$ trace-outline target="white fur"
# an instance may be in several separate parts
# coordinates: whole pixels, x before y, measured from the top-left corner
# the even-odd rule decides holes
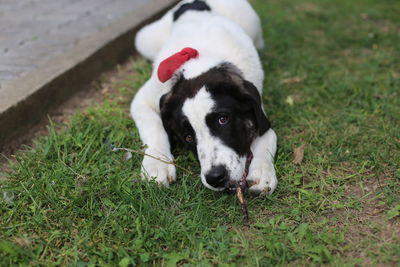
[[[274,165],[274,156],[276,152],[277,146],[277,137],[275,133],[271,128],[263,135],[259,137],[254,140],[251,146],[251,150],[253,153],[253,159],[250,165],[248,175],[246,179],[249,183],[257,181],[259,182],[248,189],[256,193],[267,194],[272,194],[276,187],[278,182],[276,176]]]
[[[254,41],[255,45],[258,49],[262,49],[264,45],[259,17],[246,0],[204,0],[211,8],[214,14],[227,18],[233,22],[237,23],[240,28]],[[173,27],[173,14],[182,4],[193,1],[191,0],[185,0],[182,1],[169,11],[160,19],[146,26],[140,31],[138,33],[135,39],[135,46],[142,55],[152,61],[156,58],[159,52],[164,45],[171,34],[171,31]]]
[[[131,104],[131,113],[139,130],[141,139],[147,146],[146,153],[169,162],[173,160],[167,135],[160,119],[159,101],[161,96],[169,91],[173,84],[173,79],[161,84],[157,77],[157,67],[161,61],[185,47],[195,48],[199,53],[199,57],[188,61],[178,71],[188,79],[199,75],[222,62],[230,62],[240,69],[245,79],[253,83],[261,94],[264,75],[257,51],[255,47],[264,47],[259,18],[246,0],[204,0],[211,6],[212,12],[187,11],[174,23],[172,18],[173,12],[182,4],[191,0],[184,0],[159,20],[143,28],[137,35],[135,43],[138,51],[144,56],[154,61],[152,76],[138,92]],[[214,162],[221,163],[229,159],[239,162],[235,165],[230,163],[229,170],[232,179],[239,180],[244,168],[245,158],[240,158],[228,147],[224,146],[222,142],[211,136],[204,120],[207,112],[211,111],[213,103],[206,91],[202,89],[193,99],[188,99],[184,105],[183,111],[189,119],[198,139],[206,140],[198,144],[199,159],[202,154],[206,155],[204,160],[200,159],[202,181],[207,187],[214,189],[205,182],[204,174]],[[250,189],[256,192],[266,192],[268,187],[274,190],[276,186],[276,179],[273,164],[273,158],[276,148],[276,137],[274,131],[270,130],[262,136],[256,139],[251,147],[254,157],[249,170],[249,179],[260,180],[260,184]],[[142,168],[143,177],[154,178],[159,182],[166,185],[176,179],[176,173],[174,165],[165,163],[145,155]],[[219,153],[213,153],[213,148],[218,148]],[[271,155],[267,156],[265,151],[270,151]]]
[[[213,136],[206,124],[206,120],[205,119],[208,114],[212,112],[215,103],[212,99],[210,93],[203,87],[196,95],[195,97],[187,100],[184,104],[182,109],[183,113],[188,119],[196,135],[198,145],[197,146],[197,151],[201,167],[201,175],[202,183],[208,188],[215,190],[218,190],[209,185],[206,181],[205,176],[211,169],[213,167],[220,165],[224,165],[227,169],[231,180],[239,181],[243,175],[246,157],[239,157],[237,153],[231,148],[225,145],[220,139]]]

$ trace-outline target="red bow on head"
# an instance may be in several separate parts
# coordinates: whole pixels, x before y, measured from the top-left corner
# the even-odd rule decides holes
[[[159,80],[163,83],[170,79],[177,69],[179,69],[183,64],[189,60],[198,56],[198,51],[192,48],[187,47],[183,49],[179,52],[167,58],[161,62],[158,68],[158,76]]]

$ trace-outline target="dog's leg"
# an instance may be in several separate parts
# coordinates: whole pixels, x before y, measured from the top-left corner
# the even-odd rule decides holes
[[[176,170],[174,165],[166,163],[174,160],[173,156],[170,151],[170,146],[168,136],[163,126],[159,112],[159,97],[155,97],[161,95],[160,88],[154,85],[153,80],[150,79],[139,91],[132,102],[131,107],[131,113],[134,120],[139,131],[142,142],[146,145],[145,154],[142,164],[142,178],[153,179],[154,177],[156,181],[167,186],[176,180]]]
[[[263,135],[254,140],[251,146],[251,149],[253,153],[253,159],[250,165],[249,169],[249,173],[247,177],[247,181],[250,186],[249,190],[253,193],[263,195],[267,194],[271,194],[275,189],[277,185],[277,180],[275,172],[274,163],[274,156],[276,152],[277,144],[277,137],[275,133],[271,128]]]

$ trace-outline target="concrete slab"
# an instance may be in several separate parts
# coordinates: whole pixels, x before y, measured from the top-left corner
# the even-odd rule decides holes
[[[84,87],[101,73],[121,62],[134,52],[133,42],[134,34],[141,26],[177,2],[173,0],[31,0],[22,1],[8,0],[0,0],[0,149],[10,139],[23,133],[28,128],[48,113],[51,108],[59,104]]]

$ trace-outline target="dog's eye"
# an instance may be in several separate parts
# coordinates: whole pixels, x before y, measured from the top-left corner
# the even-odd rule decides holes
[[[185,138],[184,136],[186,142],[189,143],[193,143],[194,139],[193,139],[192,135],[188,134],[186,136],[185,134]]]
[[[224,124],[228,123],[229,119],[229,117],[225,115],[224,116],[220,116],[218,120],[218,121],[220,125],[224,125]]]

